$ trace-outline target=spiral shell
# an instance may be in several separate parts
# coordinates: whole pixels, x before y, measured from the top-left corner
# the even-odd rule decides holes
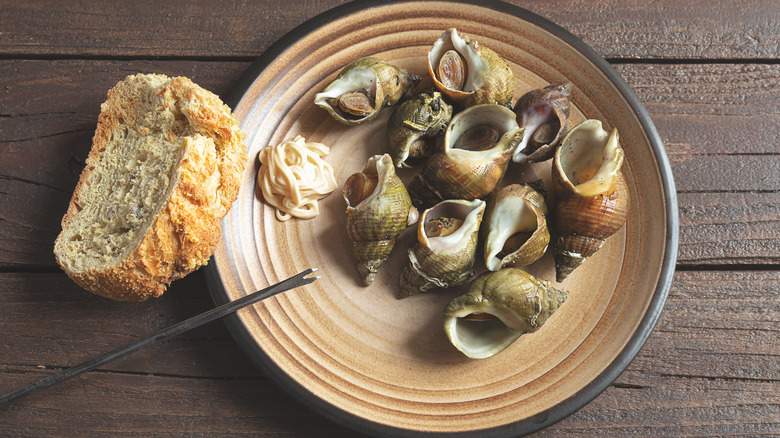
[[[342,123],[351,126],[359,125],[373,120],[383,107],[393,105],[405,95],[407,95],[421,79],[402,68],[391,65],[374,57],[365,57],[356,60],[347,65],[339,74],[336,79],[321,92],[315,96],[314,103],[327,111],[333,118]]]
[[[388,121],[387,128],[387,136],[389,151],[397,167],[408,166],[406,162],[407,158],[424,158],[432,154],[432,147],[427,147],[426,138],[433,137],[443,131],[451,119],[453,110],[451,105],[446,103],[439,92],[421,93],[396,106]]]
[[[400,281],[400,298],[422,293],[435,288],[447,288],[465,283],[474,274],[473,267],[475,260],[479,228],[485,208],[485,202],[481,200],[468,201],[460,200],[446,200],[423,212],[418,223],[417,244],[408,252],[409,262],[402,273]]]
[[[514,79],[512,70],[504,59],[491,49],[482,46],[467,37],[461,37],[455,28],[450,28],[434,43],[428,54],[428,71],[437,89],[449,98],[460,103],[462,107],[485,104],[509,105],[514,94]]]
[[[515,150],[512,158],[514,162],[538,162],[545,161],[553,157],[555,150],[567,132],[567,123],[570,111],[571,93],[571,83],[556,84],[528,92],[519,99],[514,108],[520,126],[526,129],[522,140]]]
[[[496,191],[488,202],[482,228],[484,239],[484,254],[486,267],[493,272],[510,265],[517,267],[531,264],[543,256],[550,241],[550,236],[546,219],[547,207],[543,195],[527,185],[512,184]]]
[[[484,198],[492,192],[503,177],[513,150],[520,140],[523,130],[517,125],[514,113],[507,108],[497,105],[478,105],[469,108],[455,115],[446,130],[443,142],[443,150],[429,157],[421,173],[416,176],[409,185],[409,192],[415,206],[422,209],[447,199],[460,199],[471,200]],[[484,135],[484,131],[493,136]]]
[[[409,226],[416,222],[419,215],[417,209],[412,206],[409,196],[401,180],[396,176],[392,160],[389,155],[371,157],[362,172],[351,175],[344,184],[343,195],[347,205],[346,214],[347,233],[353,242],[353,254],[358,262],[358,270],[366,287],[372,283],[380,266],[388,257],[398,236]]]
[[[513,268],[504,268],[495,272],[486,272],[480,275],[470,284],[467,292],[451,301],[445,309],[444,330],[453,346],[470,358],[481,359],[490,357],[502,351],[524,334],[537,331],[567,299],[566,293],[552,287],[549,282],[537,278],[519,269]]]
[[[552,172],[555,201],[551,214],[555,235],[553,247],[557,281],[561,282],[576,268],[603,246],[607,238],[619,230],[626,221],[629,202],[629,194],[621,169],[624,159],[624,152],[620,146],[617,129],[613,128],[610,133],[603,129],[600,121],[591,119],[583,122],[571,130],[563,140],[554,157]]]

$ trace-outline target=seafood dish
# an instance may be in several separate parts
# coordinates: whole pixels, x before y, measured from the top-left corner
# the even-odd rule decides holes
[[[347,206],[346,225],[358,271],[364,287],[372,284],[379,269],[407,229],[416,223],[414,242],[404,244],[407,257],[399,279],[398,298],[404,299],[439,289],[457,288],[458,294],[444,309],[444,331],[451,344],[468,358],[483,359],[500,353],[523,335],[537,331],[567,299],[566,292],[520,268],[534,264],[549,252],[560,284],[626,222],[630,196],[621,169],[625,157],[616,128],[604,129],[600,120],[589,119],[569,129],[573,87],[569,82],[556,83],[526,92],[512,105],[515,81],[511,68],[499,54],[452,29],[448,29],[434,42],[427,55],[428,76],[435,87],[414,91],[420,78],[405,68],[393,66],[373,57],[360,58],[347,65],[330,85],[315,96],[315,104],[327,110],[339,123],[354,126],[374,120],[383,107],[394,105],[385,129],[386,153],[370,158],[362,171],[351,175],[344,184],[343,196]],[[549,194],[541,181],[518,183],[514,173],[552,158],[552,163],[544,167],[552,182]],[[512,172],[511,182],[503,181]]]

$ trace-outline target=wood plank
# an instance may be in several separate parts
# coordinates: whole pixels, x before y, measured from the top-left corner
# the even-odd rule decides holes
[[[776,141],[780,131],[780,65],[670,65],[622,64],[616,66],[648,109],[667,148],[679,194],[681,229],[679,262],[685,264],[778,264],[780,226],[777,204],[780,182],[780,144]],[[0,221],[7,225],[0,229],[0,267],[36,266],[41,269],[55,270],[52,245],[90,145],[100,105],[107,89],[124,76],[140,71],[152,71],[193,77],[198,82],[224,97],[249,64],[245,62],[135,61],[72,60],[56,61],[4,60],[0,62],[0,77],[6,78],[4,95],[0,102],[0,194],[0,204],[8,207],[0,210]]]
[[[664,311],[651,337],[629,367],[608,390],[576,414],[538,436],[592,436],[775,436],[780,429],[780,354],[777,341],[780,328],[780,273],[773,271],[743,272],[676,272]]]
[[[107,373],[92,373],[1,409],[0,428],[9,436],[76,436],[85,437],[137,435],[159,437],[192,436],[356,437],[360,435],[328,420],[295,401],[267,380],[215,380]],[[612,387],[578,412],[534,436],[543,437],[578,437],[675,436],[679,437],[724,436],[776,436],[780,426],[780,385],[776,382],[752,381],[735,381],[662,377],[653,380],[653,385],[645,387]],[[4,382],[20,385],[30,377],[4,376]]]
[[[771,115],[780,107],[780,103],[777,99],[779,89],[777,79],[778,66],[774,63],[726,64],[727,63],[639,64],[624,63],[614,65],[615,69],[620,73],[638,95],[643,95],[642,102],[652,113],[677,114],[698,114],[702,104],[714,105],[706,114],[710,113],[722,115],[742,115],[746,113],[761,114],[763,109]]]
[[[649,64],[620,64],[613,66],[632,89],[652,117],[673,163],[681,163],[695,155],[739,155],[780,154],[780,145],[775,140],[780,134],[780,64],[673,64],[669,65]]]
[[[780,193],[678,193],[680,224],[680,238],[678,252],[678,263],[682,265],[735,264],[780,264]]]
[[[685,1],[665,0],[649,2],[592,1],[574,2],[563,0],[536,2],[531,0],[517,1],[510,0],[555,22],[579,37],[605,58],[684,59],[745,59],[776,58],[780,52],[780,30],[777,25],[780,20],[780,9],[776,3],[753,0],[741,2],[731,2],[727,0],[707,1]]]
[[[668,376],[652,379],[652,386],[613,386],[581,410],[548,429],[539,433],[537,437],[625,437],[632,436],[655,437],[706,437],[725,436],[776,437],[780,426],[780,385],[776,382],[750,381],[733,381],[679,378]]]
[[[662,316],[652,335],[631,365],[605,392],[581,410],[538,435],[543,437],[634,436],[773,436],[780,428],[780,352],[777,341],[780,334],[780,271],[717,272],[677,272]],[[109,367],[93,372],[0,410],[0,428],[10,435],[45,436],[55,431],[60,436],[95,436],[112,433],[164,436],[193,435],[356,436],[300,405],[258,372],[248,374],[225,362],[248,362],[246,358],[223,358],[224,346],[210,344],[211,333],[204,339],[177,338],[136,367]],[[198,273],[181,281],[181,288],[153,302],[137,304],[110,302],[65,286],[52,291],[47,285],[68,283],[54,274],[0,274],[0,327],[6,345],[31,341],[30,337],[50,337],[49,341],[67,348],[79,337],[84,344],[105,342],[109,330],[89,330],[108,321],[119,335],[131,337],[148,328],[163,325],[184,309],[208,305],[202,298],[183,294],[197,289]],[[52,372],[33,365],[48,360],[37,344],[30,344],[26,354],[19,348],[0,350],[0,393],[21,386]],[[172,345],[191,342],[202,354],[217,357],[212,362],[185,364],[192,356],[161,362],[162,354],[180,355]],[[48,315],[57,305],[63,309],[53,315],[54,324],[40,325],[44,307]],[[185,370],[167,374],[176,363]],[[43,357],[43,361],[30,360],[31,354]],[[213,420],[215,414],[221,418],[217,425]]]
[[[780,165],[780,105],[780,65],[729,65],[723,64],[633,65],[625,64],[614,66],[636,93],[653,118],[670,159],[677,189],[680,214],[680,242],[678,260],[682,265],[727,264],[778,264],[780,260]]]
[[[214,307],[202,270],[175,282],[160,298],[138,303],[116,302],[86,292],[61,273],[27,274],[0,274],[0,331],[3,335],[3,342],[0,348],[0,364],[9,372],[26,372],[39,366],[53,370],[63,369],[83,362],[208,310]],[[170,340],[164,341],[107,365],[102,369],[114,372],[150,373],[177,376],[220,378],[226,377],[235,378],[242,377],[259,378],[260,374],[246,358],[221,321],[214,321]]]
[[[689,377],[696,379],[710,379],[761,380],[780,384],[780,343],[780,271],[694,271],[690,272],[676,272],[664,310],[652,335],[631,367],[635,372],[661,376]],[[622,383],[644,385],[642,380],[621,379]]]
[[[60,230],[60,221],[65,211],[89,150],[101,104],[106,98],[106,91],[126,76],[140,72],[155,72],[172,76],[183,75],[221,96],[226,96],[250,63],[246,62],[145,61],[44,61],[4,60],[0,63],[0,77],[4,78],[3,97],[0,101],[0,154],[3,158],[0,170],[0,218],[0,266],[13,268],[32,265],[40,269],[56,269],[52,250],[54,240]]]
[[[270,381],[263,379],[219,380],[93,372],[20,401],[13,405],[0,409],[0,428],[5,436],[77,436],[81,437],[120,436],[174,437],[181,436],[233,436],[322,437],[333,436],[354,437],[361,436],[320,416],[291,399]],[[20,386],[36,378],[43,378],[48,373],[43,371],[33,375],[5,374],[2,385]]]
[[[275,1],[246,3],[232,2],[215,9],[207,2],[190,3],[185,7],[176,3],[144,1],[119,4],[106,0],[98,2],[77,1],[54,4],[38,0],[26,2],[6,2],[0,10],[0,23],[4,24],[0,37],[0,54],[18,56],[101,56],[256,57],[274,42],[307,19],[345,2],[341,0],[290,2]],[[613,58],[696,59],[776,59],[780,50],[780,10],[776,3],[757,0],[734,2],[728,0],[683,2],[668,0],[638,4],[602,0],[590,2],[510,0],[512,4],[525,8],[550,20],[577,35],[604,57]]]
[[[346,2],[345,0],[326,0],[302,2],[228,2],[216,8],[209,2],[175,3],[146,1],[118,3],[107,1],[80,1],[55,4],[44,1],[35,1],[18,4],[7,2],[0,10],[0,21],[3,25],[3,31],[0,35],[0,53],[23,57],[30,55],[68,55],[81,57],[98,56],[115,57],[119,56],[232,57],[256,57],[282,36],[311,17]]]

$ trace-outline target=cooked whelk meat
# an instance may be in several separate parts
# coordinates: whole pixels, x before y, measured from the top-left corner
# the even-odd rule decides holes
[[[452,90],[462,90],[466,80],[466,63],[462,56],[455,50],[447,50],[439,61],[436,73],[438,79],[445,88]]]
[[[446,288],[463,284],[471,278],[476,255],[479,228],[485,208],[485,202],[481,200],[468,201],[460,200],[448,200],[424,211],[418,224],[417,243],[408,253],[409,261],[400,278],[401,298],[426,292],[435,288]]]
[[[415,223],[419,216],[417,210],[412,205],[408,194],[401,180],[396,176],[393,164],[389,155],[376,156],[369,159],[363,171],[350,176],[345,183],[343,193],[347,206],[347,232],[353,243],[353,254],[358,263],[357,265],[365,286],[371,285],[379,268],[388,257],[394,246],[397,238],[407,227]]]
[[[453,117],[445,133],[442,151],[429,157],[421,173],[416,176],[409,185],[409,192],[415,206],[422,209],[447,199],[462,199],[469,200],[485,198],[491,193],[502,179],[515,146],[519,143],[523,130],[517,125],[514,113],[507,108],[497,105],[477,105],[464,110]],[[483,135],[492,131],[498,132],[498,140],[491,146],[493,135]],[[465,146],[477,149],[462,149],[457,146]]]
[[[343,111],[348,114],[359,117],[366,117],[376,110],[375,109],[372,104],[367,95],[359,92],[353,92],[351,93],[344,93],[337,99],[338,107]]]
[[[457,29],[451,28],[446,31],[434,43],[428,54],[428,70],[436,88],[446,96],[456,102],[463,108],[481,104],[495,104],[505,106],[510,105],[514,90],[514,79],[512,70],[504,59],[494,51],[458,34]]]
[[[336,120],[347,125],[354,126],[369,122],[375,118],[382,108],[395,104],[404,96],[411,92],[412,88],[419,82],[420,78],[412,74],[405,69],[392,65],[373,57],[365,57],[356,60],[347,65],[331,83],[321,92],[316,95],[314,103],[327,111]]]

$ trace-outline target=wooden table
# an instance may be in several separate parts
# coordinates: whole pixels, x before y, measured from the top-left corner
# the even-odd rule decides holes
[[[514,0],[520,5],[570,30],[611,62],[651,113],[672,163],[680,209],[680,243],[677,269],[664,312],[646,346],[616,382],[590,404],[537,436],[780,436],[780,106],[780,4],[776,0],[624,2],[605,0],[587,2]],[[140,303],[117,303],[86,293],[60,272],[52,253],[53,242],[91,142],[101,102],[112,85],[132,72],[153,72],[186,76],[223,97],[257,56],[293,27],[343,1],[192,2],[36,1],[0,1],[0,320],[0,392],[7,392],[213,307],[202,271],[174,283],[162,298]],[[301,406],[250,364],[221,322],[215,322],[1,409],[0,436],[351,436],[355,434]]]

